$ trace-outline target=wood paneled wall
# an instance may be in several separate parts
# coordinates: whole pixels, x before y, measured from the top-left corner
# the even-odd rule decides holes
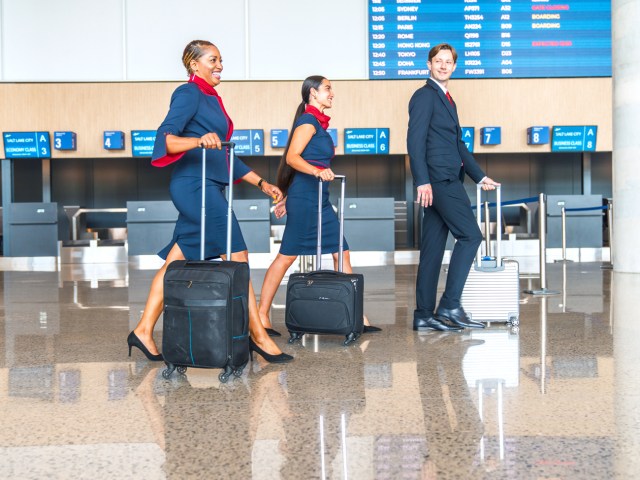
[[[130,130],[156,129],[166,114],[171,93],[180,84],[175,82],[129,83],[92,83],[0,84],[0,131],[75,131],[78,136],[78,150],[73,152],[53,151],[53,157],[97,158],[130,156]],[[549,125],[598,125],[597,151],[612,151],[612,78],[582,79],[454,80],[448,86],[458,106],[462,125],[476,127],[476,153],[541,153],[550,151],[550,146],[526,146],[526,129],[530,126]],[[353,127],[387,127],[391,129],[390,154],[406,154],[407,104],[413,92],[422,85],[424,81],[334,81],[335,107],[328,112],[333,118],[331,126],[339,129],[338,155],[343,152],[343,129]],[[267,155],[278,155],[282,150],[272,150],[268,144],[269,129],[290,128],[294,112],[300,99],[300,81],[253,81],[249,82],[224,82],[218,89],[237,128],[265,129],[265,150]],[[122,130],[127,134],[125,151],[107,151],[102,148],[103,130]],[[479,129],[484,126],[502,126],[502,145],[486,147],[479,146]]]

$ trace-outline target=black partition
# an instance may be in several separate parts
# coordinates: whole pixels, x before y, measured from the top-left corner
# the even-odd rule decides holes
[[[603,210],[571,210],[575,209],[602,208],[602,195],[547,195],[547,248],[558,248],[562,246],[562,207],[570,211],[565,211],[566,247],[595,248],[603,247]]]
[[[58,208],[56,203],[28,202],[10,204],[10,216],[9,227],[11,231],[9,236],[10,240],[9,250],[12,256],[19,257],[58,256],[58,228],[57,224],[58,218]]]
[[[271,203],[269,199],[264,198],[262,199],[237,199],[233,205],[233,209],[249,252],[256,253],[270,253],[270,211]]]
[[[128,256],[147,255],[154,255],[167,245],[172,237],[178,215],[177,210],[171,201],[136,201],[127,203],[127,228]]]
[[[395,203],[393,198],[347,198],[344,203],[344,233],[351,251],[395,251]]]

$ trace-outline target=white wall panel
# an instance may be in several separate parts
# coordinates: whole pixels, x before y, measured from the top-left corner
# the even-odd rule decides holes
[[[126,0],[127,50],[127,80],[185,80],[186,72],[181,62],[183,50],[188,42],[195,39],[209,40],[219,47],[224,63],[223,80],[241,80],[246,78],[245,65],[245,2],[241,0]]]
[[[182,50],[189,41],[196,38],[210,40],[220,48],[224,61],[223,80],[272,80],[301,79],[311,74],[319,73],[333,79],[367,79],[367,0],[189,0],[0,0],[0,80],[7,82],[98,81],[160,81],[183,80],[186,75],[181,63]]]
[[[123,80],[123,43],[122,0],[3,0],[3,12],[2,25],[4,44],[4,81],[28,81],[32,82],[61,81],[104,81]]]
[[[367,1],[362,0],[249,0],[250,71],[249,79],[303,79],[310,75],[317,74],[323,75],[331,79],[367,79]]]
[[[5,0],[0,0],[0,81],[4,80],[4,66],[3,68],[4,63],[3,58],[4,60],[4,53],[3,30],[3,1]]]

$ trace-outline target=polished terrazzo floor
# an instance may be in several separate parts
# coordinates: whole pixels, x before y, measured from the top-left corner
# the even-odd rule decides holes
[[[549,286],[560,294],[543,298],[522,294],[519,332],[498,323],[485,330],[453,334],[415,334],[411,329],[416,266],[360,267],[366,282],[365,310],[373,323],[384,328],[382,333],[364,336],[352,347],[342,347],[341,338],[307,336],[303,345],[281,345],[297,359],[283,367],[255,361],[240,378],[220,385],[216,370],[195,370],[164,380],[161,365],[148,362],[137,350],[129,359],[125,339],[139,316],[153,272],[121,266],[64,267],[58,272],[0,272],[3,306],[0,317],[0,479],[347,479],[581,479],[640,478],[640,276],[601,270],[600,264],[548,265]],[[283,331],[284,288],[280,288],[273,314],[275,327]],[[521,289],[537,287],[538,279],[521,279]],[[258,286],[265,271],[255,271]]]

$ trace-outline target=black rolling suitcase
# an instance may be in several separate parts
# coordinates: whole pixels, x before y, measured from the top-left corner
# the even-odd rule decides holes
[[[247,263],[228,261],[204,261],[206,151],[203,147],[203,182],[200,261],[174,261],[167,268],[164,279],[164,303],[162,352],[167,367],[162,374],[164,378],[169,378],[175,369],[180,373],[184,373],[188,367],[209,368],[224,368],[218,377],[224,384],[231,375],[240,376],[249,358],[248,306],[249,268]],[[230,148],[229,202],[227,229],[227,259],[231,259],[231,226],[232,218],[234,146],[233,142],[223,142],[223,146]]]
[[[363,333],[363,303],[364,279],[362,274],[346,274],[342,272],[345,179],[343,175],[336,175],[336,179],[341,179],[341,195],[339,203],[340,232],[339,243],[339,271],[321,270],[322,208],[322,182],[319,181],[318,237],[317,246],[316,265],[319,270],[308,273],[299,273],[290,275],[287,287],[286,299],[285,322],[290,335],[289,343],[293,343],[307,333],[345,335],[344,346],[352,343]]]

